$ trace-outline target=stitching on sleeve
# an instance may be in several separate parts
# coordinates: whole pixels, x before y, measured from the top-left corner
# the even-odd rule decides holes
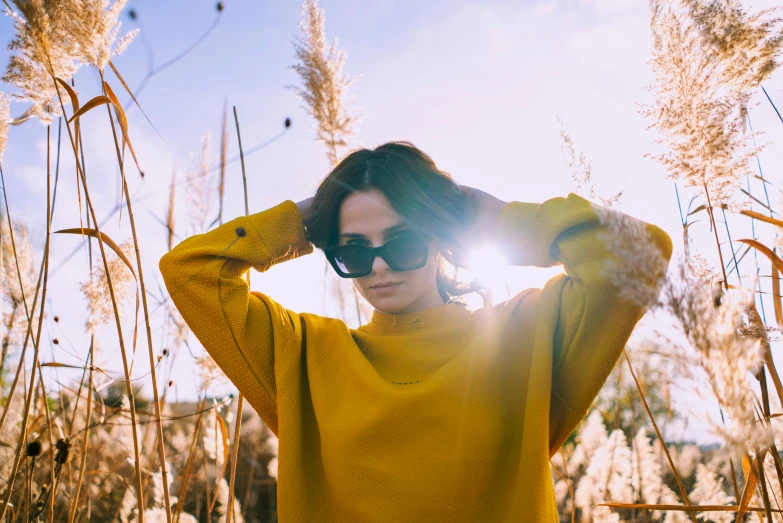
[[[226,324],[231,335],[235,345],[251,373],[261,387],[267,395],[269,400],[273,403],[276,404],[273,397],[266,386],[256,373],[250,364],[241,347],[237,340],[233,330],[231,324],[228,320],[225,309],[223,305],[222,292],[222,280],[219,276],[218,281],[218,299],[220,303],[220,307]],[[269,313],[268,307],[265,302],[264,305]]]
[[[553,388],[553,394],[570,413],[574,415],[580,417],[584,415],[581,414],[572,408],[568,402],[558,393],[557,389]]]
[[[555,329],[555,333],[559,327],[563,329],[563,338],[559,347],[553,347],[557,352],[557,359],[553,363],[553,373],[558,375],[567,357],[570,352],[576,339],[580,336],[584,328],[585,320],[585,313],[587,309],[587,296],[584,282],[575,279],[565,274],[556,276],[561,278],[559,282],[559,289],[557,289],[558,305],[557,315],[558,315]],[[568,284],[581,286],[583,292],[579,293],[582,300],[582,314],[579,319],[576,331],[568,344],[567,342],[565,328],[562,324],[563,294],[565,288]]]

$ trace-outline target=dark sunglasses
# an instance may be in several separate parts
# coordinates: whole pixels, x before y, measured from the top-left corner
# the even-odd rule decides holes
[[[415,234],[411,233],[391,240],[379,247],[370,247],[359,245],[348,245],[327,247],[324,251],[328,260],[338,275],[344,278],[357,278],[369,275],[372,271],[372,266],[376,257],[380,256],[393,271],[409,271],[424,267],[427,263],[429,251],[429,240]]]

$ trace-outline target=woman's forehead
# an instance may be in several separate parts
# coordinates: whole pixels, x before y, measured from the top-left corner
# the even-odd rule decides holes
[[[339,227],[340,233],[354,233],[369,236],[375,234],[381,235],[385,230],[401,223],[402,219],[391,206],[387,198],[379,191],[374,191],[354,193],[345,198],[341,206],[339,216]]]

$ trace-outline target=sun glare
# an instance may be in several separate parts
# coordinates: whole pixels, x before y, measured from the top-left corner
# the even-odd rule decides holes
[[[469,275],[476,279],[491,290],[492,294],[496,299],[508,293],[508,286],[506,280],[508,264],[502,252],[492,247],[483,247],[473,251],[470,256],[468,262],[467,271]]]

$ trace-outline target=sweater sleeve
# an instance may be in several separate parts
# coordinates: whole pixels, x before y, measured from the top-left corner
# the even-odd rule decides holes
[[[567,197],[554,198],[541,203],[510,202],[502,209],[496,226],[497,242],[511,264],[547,267],[563,264],[565,274],[554,277],[546,286],[553,285],[559,298],[556,302],[558,319],[552,342],[553,364],[550,412],[550,451],[555,452],[583,418],[621,354],[635,326],[645,311],[645,306],[624,297],[633,288],[659,289],[672,253],[672,243],[669,236],[656,226],[593,204],[571,192]],[[651,262],[633,258],[646,254],[659,257],[659,263]],[[646,267],[657,267],[657,270],[645,272]]]
[[[247,217],[236,218],[209,232],[187,238],[160,259],[159,267],[171,298],[186,322],[207,351],[271,429],[277,434],[277,397],[274,368],[275,354],[281,352],[287,344],[301,342],[302,331],[299,316],[264,294],[251,292],[245,276],[250,267],[262,272],[274,265],[313,252],[313,247],[304,235],[302,215],[294,202],[288,200],[278,205]]]

